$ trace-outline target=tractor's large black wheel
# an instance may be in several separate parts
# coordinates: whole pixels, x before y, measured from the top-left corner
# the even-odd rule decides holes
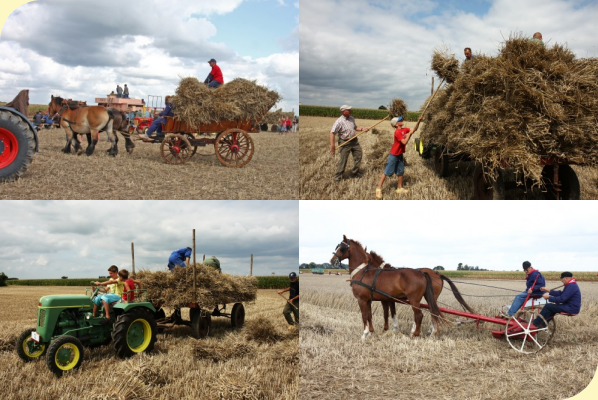
[[[244,324],[245,320],[245,311],[244,307],[242,303],[235,303],[233,306],[231,313],[231,326],[238,329],[242,328]]]
[[[504,173],[500,170],[496,172],[495,178],[494,182],[491,182],[484,173],[483,169],[481,165],[477,165],[474,171],[473,179],[474,191],[474,199],[479,200],[505,200],[505,192]]]
[[[241,167],[247,164],[252,158],[254,151],[254,144],[249,134],[242,129],[232,128],[234,129],[229,129],[219,134],[215,142],[215,150],[217,159],[224,165],[230,167]]]
[[[437,147],[434,153],[434,162],[435,170],[438,175],[443,178],[449,176],[449,157],[442,147]]]
[[[49,345],[46,357],[46,362],[48,367],[56,376],[60,377],[65,372],[78,369],[82,362],[84,354],[84,349],[82,343],[75,337],[67,335],[58,338]]]
[[[149,310],[138,308],[124,314],[120,315],[114,325],[112,336],[116,352],[119,357],[124,358],[130,357],[141,352],[149,352],[153,350],[156,341],[157,327],[153,314]]]
[[[38,360],[45,355],[47,349],[45,345],[36,343],[32,338],[30,334],[36,330],[34,327],[23,332],[18,338],[16,344],[16,350],[18,355],[23,361],[27,362],[31,361]]]
[[[580,186],[578,178],[574,170],[568,165],[559,165],[558,178],[561,184],[560,199],[567,200],[580,200]],[[554,183],[554,165],[545,165],[542,171],[542,179],[546,189],[545,198],[552,200],[557,199],[557,192]]]
[[[191,326],[194,337],[198,339],[205,338],[209,335],[209,331],[211,326],[211,317],[210,313],[200,309],[196,308],[191,308],[190,311]]]
[[[36,146],[35,139],[35,135],[29,124],[16,114],[5,110],[0,110],[0,182],[13,181],[19,178],[27,169],[32,162]]]

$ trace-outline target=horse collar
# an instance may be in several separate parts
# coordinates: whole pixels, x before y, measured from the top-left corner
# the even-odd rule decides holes
[[[358,273],[360,270],[369,265],[370,264],[363,263],[360,265],[352,271],[350,276],[352,280],[354,276],[354,275]]]

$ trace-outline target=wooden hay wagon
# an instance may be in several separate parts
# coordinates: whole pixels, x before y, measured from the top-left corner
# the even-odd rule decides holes
[[[177,120],[173,117],[166,117],[168,121],[161,127],[165,137],[142,138],[143,142],[152,143],[161,143],[160,148],[161,155],[165,162],[172,164],[182,164],[186,162],[196,153],[199,146],[214,145],[216,157],[224,166],[233,167],[241,167],[250,162],[254,152],[254,145],[249,132],[254,133],[259,132],[259,127],[253,119],[224,121],[215,121],[197,126],[190,126],[185,121]]]

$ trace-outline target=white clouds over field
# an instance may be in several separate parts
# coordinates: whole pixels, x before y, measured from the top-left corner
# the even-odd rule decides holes
[[[0,271],[11,277],[25,278],[93,277],[106,275],[106,269],[113,264],[131,270],[131,242],[135,242],[135,263],[137,269],[164,269],[172,251],[192,245],[192,230],[196,228],[197,257],[216,255],[221,260],[223,272],[245,275],[249,273],[250,254],[254,255],[254,275],[286,274],[298,267],[298,201],[51,201],[3,201],[0,223]]]
[[[128,84],[132,97],[147,99],[147,95],[163,95],[173,93],[181,77],[194,76],[203,81],[210,71],[207,61],[214,57],[222,69],[225,82],[240,77],[253,80],[279,91],[283,99],[277,106],[289,111],[298,107],[298,65],[299,61],[298,14],[298,3],[272,0],[224,0],[220,1],[188,0],[169,2],[154,0],[107,0],[100,2],[85,0],[36,0],[21,6],[9,17],[2,28],[0,39],[0,100],[9,101],[22,89],[30,89],[30,103],[47,104],[51,94],[94,102],[95,97],[102,97],[114,90],[117,84]]]
[[[460,263],[492,270],[522,270],[522,262],[528,260],[534,267],[544,271],[598,271],[598,210],[592,202],[582,202],[573,207],[567,202],[491,202],[478,205],[467,202],[433,201],[393,202],[359,201],[336,201],[332,202],[302,201],[300,205],[300,263],[314,262],[318,263],[329,262],[336,245],[341,242],[344,234],[382,255],[392,266],[413,268],[442,266],[446,269],[455,270]]]
[[[359,107],[376,108],[381,105],[388,105],[393,98],[400,98],[406,101],[410,110],[417,110],[430,93],[431,72],[430,65],[433,48],[447,45],[460,61],[464,58],[463,49],[470,46],[474,53],[495,55],[501,43],[512,33],[521,33],[531,37],[536,30],[542,32],[546,44],[565,43],[579,57],[598,57],[595,22],[598,17],[598,2],[583,0],[547,0],[543,2],[511,0],[425,0],[421,1],[403,0],[348,0],[340,2],[333,0],[303,0],[300,6],[300,100],[303,104],[334,105],[349,104]]]

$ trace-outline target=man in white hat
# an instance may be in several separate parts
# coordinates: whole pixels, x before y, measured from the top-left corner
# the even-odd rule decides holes
[[[352,141],[340,149],[340,157],[334,179],[335,182],[340,182],[346,166],[350,152],[352,154],[354,162],[352,172],[353,176],[359,177],[359,169],[362,157],[362,150],[357,139],[351,140],[356,134],[357,130],[367,132],[368,128],[358,128],[351,114],[351,106],[344,105],[339,108],[342,114],[335,122],[330,132],[330,154],[335,155],[335,135],[338,135],[338,142],[339,146],[348,141]]]

